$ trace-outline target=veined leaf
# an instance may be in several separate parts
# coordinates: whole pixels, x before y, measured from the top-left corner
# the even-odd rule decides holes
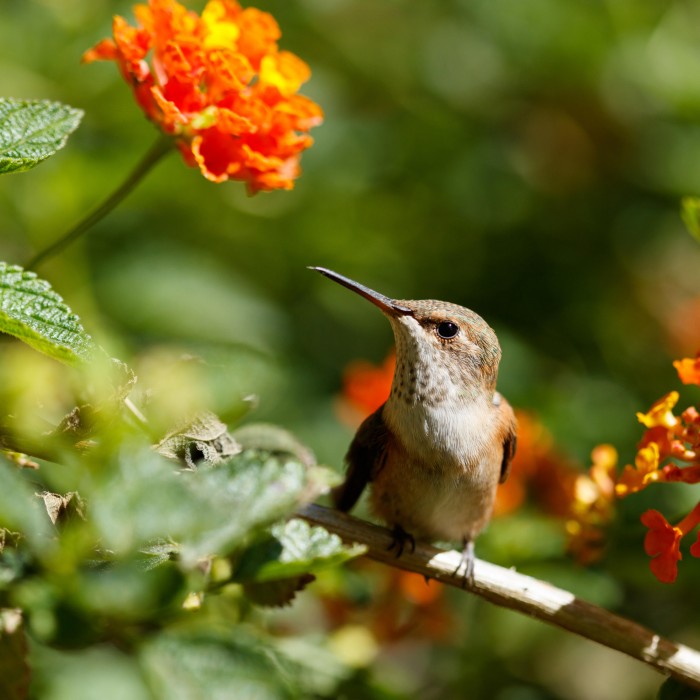
[[[367,548],[358,545],[350,547],[344,545],[339,537],[318,526],[312,526],[304,520],[295,518],[272,527],[270,535],[247,549],[243,555],[236,573],[236,579],[243,581],[256,581],[261,582],[288,578],[315,572],[327,567],[338,565],[365,552]]]
[[[172,464],[153,452],[137,450],[120,454],[118,464],[111,469],[105,468],[106,480],[80,491],[90,504],[91,516],[105,545],[111,550],[122,553],[158,541],[172,542],[186,566],[194,566],[203,557],[211,555],[228,555],[260,536],[264,530],[328,489],[327,473],[318,467],[308,468],[292,459],[279,459],[264,453],[246,451],[216,466],[201,467],[195,471],[176,471]]]
[[[184,560],[195,561],[208,554],[230,552],[234,544],[241,544],[282,518],[287,517],[300,506],[310,502],[327,490],[332,477],[331,472],[320,467],[308,467],[293,459],[278,457],[255,451],[245,451],[221,465],[199,472],[199,478],[190,478],[193,498],[199,500],[208,510],[207,516],[198,516],[199,532],[195,530],[183,541],[182,555]]]
[[[12,98],[0,98],[0,173],[21,172],[32,168],[64,146],[68,136],[77,128],[83,115],[83,111],[58,103],[44,100],[32,101],[20,100]]]
[[[95,346],[91,338],[84,330],[78,318],[65,304],[60,296],[52,290],[50,284],[44,280],[39,279],[35,273],[23,270],[21,267],[0,262],[0,331],[14,336],[41,352],[60,361],[70,364],[89,359]]]

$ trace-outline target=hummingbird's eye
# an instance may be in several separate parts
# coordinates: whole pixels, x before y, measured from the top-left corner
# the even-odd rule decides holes
[[[443,321],[437,325],[436,329],[439,336],[444,339],[451,339],[455,337],[459,331],[459,326],[451,321]]]

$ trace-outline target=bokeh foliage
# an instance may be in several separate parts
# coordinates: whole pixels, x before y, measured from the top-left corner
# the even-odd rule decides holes
[[[679,217],[680,198],[700,191],[696,152],[700,147],[700,4],[694,1],[568,0],[456,0],[422,4],[405,0],[267,0],[257,5],[275,15],[283,29],[282,44],[309,62],[314,74],[305,91],[325,108],[326,120],[302,161],[304,173],[294,191],[248,197],[240,184],[212,185],[171,155],[126,202],[82,241],[40,270],[101,344],[138,374],[137,400],[152,400],[154,421],[161,434],[181,420],[183,409],[210,410],[233,423],[255,404],[250,420],[271,421],[292,430],[323,462],[339,467],[351,433],[334,411],[343,366],[358,356],[381,362],[392,340],[385,319],[351,295],[310,275],[305,265],[329,266],[397,298],[443,298],[478,310],[498,331],[504,351],[499,387],[515,406],[537,413],[562,449],[585,466],[594,445],[611,441],[628,462],[641,431],[633,416],[677,383],[670,361],[700,349],[700,250]],[[438,698],[469,697],[512,699],[652,698],[659,679],[616,655],[456,593],[428,603],[407,598],[393,619],[418,625],[389,633],[376,600],[390,599],[386,571],[359,566],[326,572],[283,613],[252,613],[253,623],[239,634],[223,623],[249,604],[222,598],[205,611],[201,629],[176,629],[143,646],[138,670],[122,646],[73,640],[78,651],[50,650],[37,635],[37,662],[55,685],[40,691],[47,697],[81,697],[87,687],[138,698],[144,683],[176,693],[157,669],[189,659],[224,688],[235,681],[218,670],[246,667],[251,688],[277,678],[305,677],[304,693],[321,697]],[[84,122],[61,153],[29,173],[4,177],[0,187],[0,260],[20,264],[57,237],[117,185],[155,138],[112,65],[79,66],[81,52],[108,33],[112,13],[130,14],[130,1],[5,0],[0,28],[0,94],[24,99],[49,98],[85,110]],[[495,522],[479,542],[479,555],[555,582],[694,646],[700,642],[693,600],[700,578],[698,562],[688,561],[674,587],[662,587],[648,572],[638,514],[650,504],[682,515],[697,499],[690,490],[668,487],[621,502],[604,560],[586,570],[567,560],[559,526],[532,507]],[[127,558],[106,583],[72,567],[91,545],[79,536],[68,545],[67,571],[45,566],[24,594],[35,611],[62,609],[70,635],[84,628],[85,618],[116,619],[118,630],[178,611],[195,573],[152,573],[136,601],[127,599],[136,564]],[[82,380],[1,340],[3,396],[28,415],[38,400],[47,425],[60,422]],[[37,473],[64,494],[79,477],[69,465],[63,475],[43,464]],[[105,600],[97,585],[124,593],[121,606],[96,613],[88,605]],[[100,478],[122,477],[134,451],[111,458]],[[283,660],[269,653],[264,626],[284,648]],[[432,631],[419,610],[445,616],[445,625]],[[690,388],[680,401],[697,401]]]

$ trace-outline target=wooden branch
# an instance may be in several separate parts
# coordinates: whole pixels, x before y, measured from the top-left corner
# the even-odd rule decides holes
[[[475,564],[475,582],[470,591],[500,606],[516,610],[624,653],[647,664],[661,673],[672,677],[700,691],[700,652],[669,640],[634,622],[578,598],[571,593],[539,580],[478,559]],[[448,585],[463,588],[463,577],[454,573],[460,561],[459,552],[443,550],[418,542],[413,553],[408,546],[399,559],[388,548],[393,539],[390,531],[335,510],[316,505],[308,505],[297,514],[314,525],[319,525],[336,534],[346,543],[359,543],[368,546],[367,556],[389,565],[428,576]]]

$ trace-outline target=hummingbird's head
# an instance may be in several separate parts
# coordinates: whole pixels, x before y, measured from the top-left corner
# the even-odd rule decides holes
[[[397,305],[411,310],[411,314],[394,315],[386,312],[393,329],[396,343],[397,367],[397,376],[411,376],[411,369],[415,368],[417,376],[433,377],[431,391],[440,393],[441,385],[447,382],[466,391],[468,395],[481,389],[492,392],[495,388],[501,351],[496,334],[480,316],[469,309],[452,303],[435,300],[396,300]]]
[[[395,336],[397,363],[392,394],[409,402],[421,402],[444,399],[457,395],[470,398],[481,390],[492,392],[495,387],[501,351],[496,334],[478,314],[462,306],[435,300],[394,300],[325,268],[311,268],[364,297],[380,309],[389,319]]]

